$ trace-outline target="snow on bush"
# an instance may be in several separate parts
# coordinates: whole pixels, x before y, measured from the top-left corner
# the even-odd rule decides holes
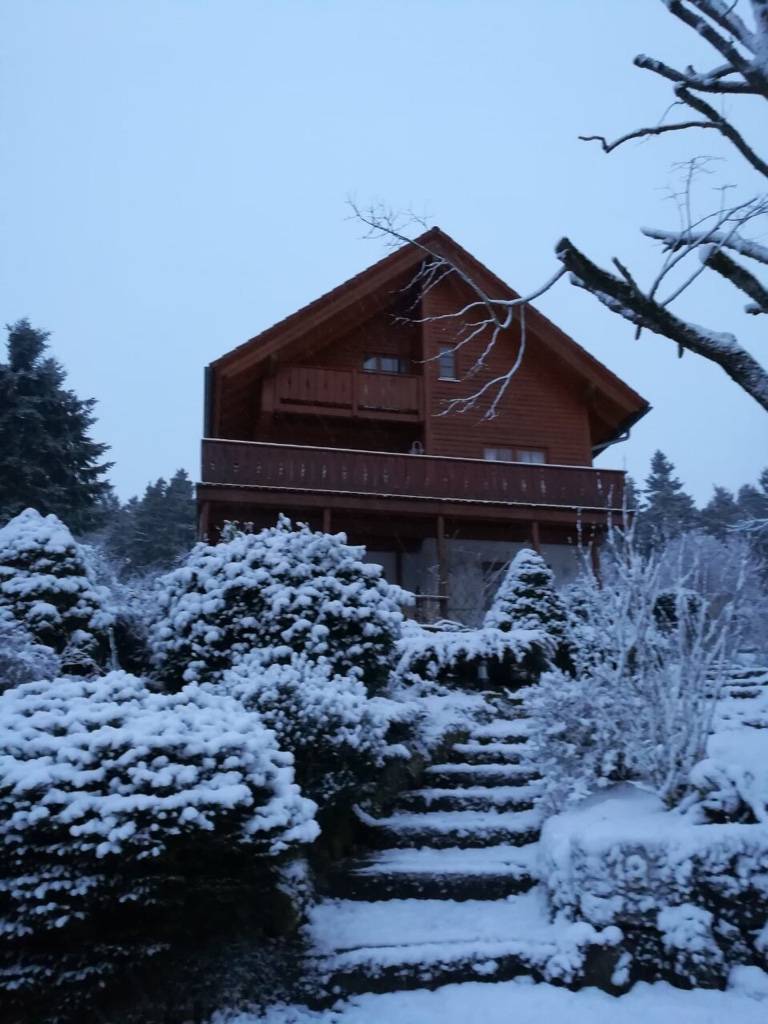
[[[357,669],[368,689],[383,685],[389,673],[391,657],[404,620],[399,605],[407,600],[404,592],[383,580],[381,567],[363,562],[364,548],[346,545],[345,536],[314,532],[302,523],[295,527],[282,515],[277,525],[253,534],[229,528],[218,545],[197,544],[183,566],[161,579],[155,621],[150,635],[158,674],[170,686],[216,678],[246,653],[261,647],[285,646],[314,658],[326,658],[334,671],[343,675]]]
[[[484,626],[507,632],[513,629],[537,630],[549,639],[553,657],[558,665],[565,669],[570,668],[570,662],[566,629],[566,614],[554,585],[554,575],[542,556],[530,548],[523,548],[516,555],[510,564],[484,620]]]
[[[545,767],[545,806],[554,811],[598,788],[624,779],[643,780],[672,805],[689,790],[691,768],[703,758],[730,647],[734,602],[715,611],[701,598],[692,601],[691,593],[700,594],[695,566],[679,573],[674,591],[663,585],[659,556],[639,554],[629,537],[614,535],[602,582],[587,573],[569,595],[567,625],[576,680],[554,673],[544,677],[527,702],[532,730],[528,746],[533,763]],[[664,596],[664,615],[659,614],[659,597]]]
[[[109,874],[146,861],[151,872],[162,859],[188,846],[199,851],[214,845],[237,845],[264,856],[315,839],[314,804],[302,797],[294,781],[291,756],[280,751],[256,714],[245,711],[236,701],[191,687],[175,695],[151,693],[140,679],[118,671],[98,679],[66,679],[24,684],[0,695],[0,819],[3,841],[0,851],[6,912],[0,930],[10,936],[63,926],[72,917],[82,917],[95,894],[112,885]]]
[[[493,627],[484,627],[479,629],[429,630],[409,623],[397,646],[398,656],[395,674],[399,680],[418,679],[474,685],[491,683],[495,685],[512,685],[530,681],[547,663],[547,655],[553,651],[546,635],[536,628],[517,628],[504,630]]]
[[[679,813],[667,811],[657,796],[625,784],[584,802],[579,808],[549,818],[543,827],[540,848],[541,873],[553,909],[567,920],[586,922],[600,929],[614,924],[624,931],[640,971],[667,972],[685,983],[720,984],[730,963],[766,963],[760,944],[760,930],[768,919],[768,825],[699,825]]]
[[[109,650],[108,632],[113,622],[106,590],[94,583],[88,572],[82,550],[63,523],[52,514],[43,517],[33,509],[26,509],[0,529],[0,606],[13,614],[38,643],[48,647],[62,658],[62,670],[78,674],[87,673],[106,663]]]
[[[0,691],[19,684],[42,678],[53,678],[60,674],[60,659],[51,648],[38,643],[23,623],[16,619],[8,608],[0,606]]]
[[[249,710],[257,712],[267,727],[274,731],[281,749],[290,751],[295,757],[297,778],[304,792],[322,804],[354,791],[380,767],[389,751],[386,740],[389,721],[380,705],[371,700],[357,675],[338,675],[329,659],[321,657],[315,660],[304,654],[294,654],[289,648],[260,650],[242,657],[232,669],[224,673],[219,687],[236,698]]]

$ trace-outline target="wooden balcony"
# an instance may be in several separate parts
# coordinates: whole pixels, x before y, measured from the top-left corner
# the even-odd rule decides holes
[[[490,519],[510,515],[513,509],[528,517],[533,508],[537,509],[536,518],[561,520],[564,509],[573,520],[575,510],[581,510],[587,522],[603,521],[607,510],[621,510],[624,474],[620,471],[568,466],[495,462],[481,460],[209,439],[203,440],[201,500],[232,500],[289,504],[286,494],[303,494],[302,504],[386,511],[391,508],[434,511],[436,506],[452,515],[477,515],[481,505]]]
[[[422,418],[422,377],[415,375],[376,373],[353,369],[336,369],[317,367],[287,366],[279,369],[275,376],[264,381],[262,403],[264,411],[269,411],[396,420],[406,422],[416,422]]]

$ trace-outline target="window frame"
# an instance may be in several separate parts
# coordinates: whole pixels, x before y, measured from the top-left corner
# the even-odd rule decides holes
[[[457,375],[457,354],[455,345],[440,345],[437,359],[438,367],[438,380],[457,382],[460,378]],[[444,360],[449,360],[450,373],[444,372]]]
[[[411,362],[408,357],[394,354],[374,353],[368,353],[363,355],[362,368],[362,372],[387,374],[395,376],[410,375],[411,371]],[[397,364],[397,369],[385,369],[382,364],[385,359]],[[376,365],[365,365],[372,362]]]

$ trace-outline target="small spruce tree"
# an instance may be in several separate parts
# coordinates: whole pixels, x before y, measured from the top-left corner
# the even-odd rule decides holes
[[[707,505],[701,510],[700,519],[702,528],[708,533],[722,540],[729,534],[730,530],[740,519],[739,507],[732,493],[726,488],[719,486],[715,486],[713,495]]]
[[[33,328],[25,318],[8,327],[8,362],[0,364],[0,524],[29,507],[61,516],[77,534],[97,526],[103,515],[101,502],[110,489],[103,477],[112,464],[102,461],[108,446],[91,440],[90,431],[94,423],[94,399],[82,400],[65,387],[66,374],[59,362],[45,355],[49,333]]]
[[[88,571],[82,550],[63,523],[55,515],[41,516],[35,509],[26,509],[0,529],[0,609],[11,613],[36,641],[59,655],[64,673],[86,674],[107,663],[109,652],[109,631],[114,619],[109,609],[106,590],[93,582]]]
[[[162,478],[147,485],[142,499],[132,498],[116,511],[105,539],[105,545],[110,555],[119,563],[123,574],[132,575],[171,568],[194,545],[196,514],[192,482],[185,470],[179,469],[168,482]]]
[[[540,631],[545,640],[545,646],[551,650],[554,662],[566,669],[571,667],[565,629],[566,617],[565,610],[555,588],[553,573],[541,555],[529,548],[522,548],[510,564],[484,621],[485,626],[499,629],[507,632],[515,628]]]

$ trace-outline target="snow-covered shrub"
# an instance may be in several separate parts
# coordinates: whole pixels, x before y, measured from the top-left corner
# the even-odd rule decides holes
[[[529,548],[523,548],[515,555],[506,572],[484,620],[484,626],[508,632],[514,629],[535,630],[548,638],[555,664],[566,670],[571,667],[569,644],[566,631],[566,612],[555,588],[554,574],[540,554]]]
[[[218,545],[197,544],[182,567],[160,579],[157,609],[151,635],[157,673],[170,686],[216,678],[250,650],[281,645],[314,658],[326,657],[334,671],[343,675],[356,668],[369,690],[380,686],[388,677],[394,646],[404,620],[399,606],[407,599],[405,593],[384,580],[380,566],[363,562],[364,549],[347,545],[344,534],[331,535],[310,530],[304,523],[295,527],[283,516],[276,526],[253,534],[229,528]]]
[[[529,682],[548,664],[548,657],[553,651],[548,637],[536,628],[516,628],[504,630],[493,627],[485,627],[478,629],[430,630],[409,623],[397,645],[398,656],[395,674],[399,680],[419,679],[472,686],[513,686]]]
[[[385,736],[390,722],[380,706],[371,700],[357,675],[340,676],[326,658],[311,659],[305,654],[295,654],[289,649],[266,649],[243,656],[233,668],[225,672],[220,683],[216,685],[239,700],[246,709],[257,712],[266,726],[274,731],[281,749],[290,751],[295,758],[296,774],[303,792],[323,805],[359,789],[383,762],[388,750]]]
[[[567,622],[575,673],[573,685],[557,674],[543,679],[540,691],[530,694],[531,736],[528,746],[534,764],[547,764],[545,805],[554,811],[595,788],[623,779],[643,780],[672,805],[687,792],[691,767],[704,757],[726,659],[732,643],[733,604],[724,605],[716,615],[704,600],[691,600],[691,592],[699,594],[695,566],[679,573],[674,592],[662,585],[661,562],[656,554],[641,555],[628,537],[612,538],[602,582],[586,574],[571,594]],[[664,593],[667,604],[663,622],[658,621],[658,599]]]
[[[53,678],[60,674],[60,659],[51,648],[38,643],[23,623],[16,619],[8,608],[0,606],[0,691],[19,684],[42,678]]]
[[[63,523],[54,515],[41,516],[35,509],[26,509],[0,529],[0,606],[10,611],[39,643],[50,648],[61,657],[63,671],[84,675],[106,663],[109,651],[109,632],[113,619],[106,590],[94,583],[88,572],[82,550]]]
[[[678,813],[665,810],[658,797],[625,784],[584,802],[582,806],[547,819],[540,843],[540,872],[553,910],[566,920],[587,923],[598,929],[618,925],[634,958],[631,976],[667,976],[684,983],[720,985],[729,966],[738,963],[763,963],[759,933],[768,916],[768,828],[764,825],[701,825]]]
[[[257,866],[316,837],[315,808],[294,783],[291,755],[280,751],[257,714],[247,711],[232,697],[207,693],[194,685],[174,695],[151,693],[142,681],[121,671],[96,679],[68,679],[24,684],[0,695],[0,926],[4,952],[0,972],[15,990],[37,992],[108,976],[124,957],[134,959],[160,949],[149,922],[167,930],[176,921],[193,919],[214,876],[214,908],[229,890],[244,885]],[[258,903],[249,912],[258,917]]]

